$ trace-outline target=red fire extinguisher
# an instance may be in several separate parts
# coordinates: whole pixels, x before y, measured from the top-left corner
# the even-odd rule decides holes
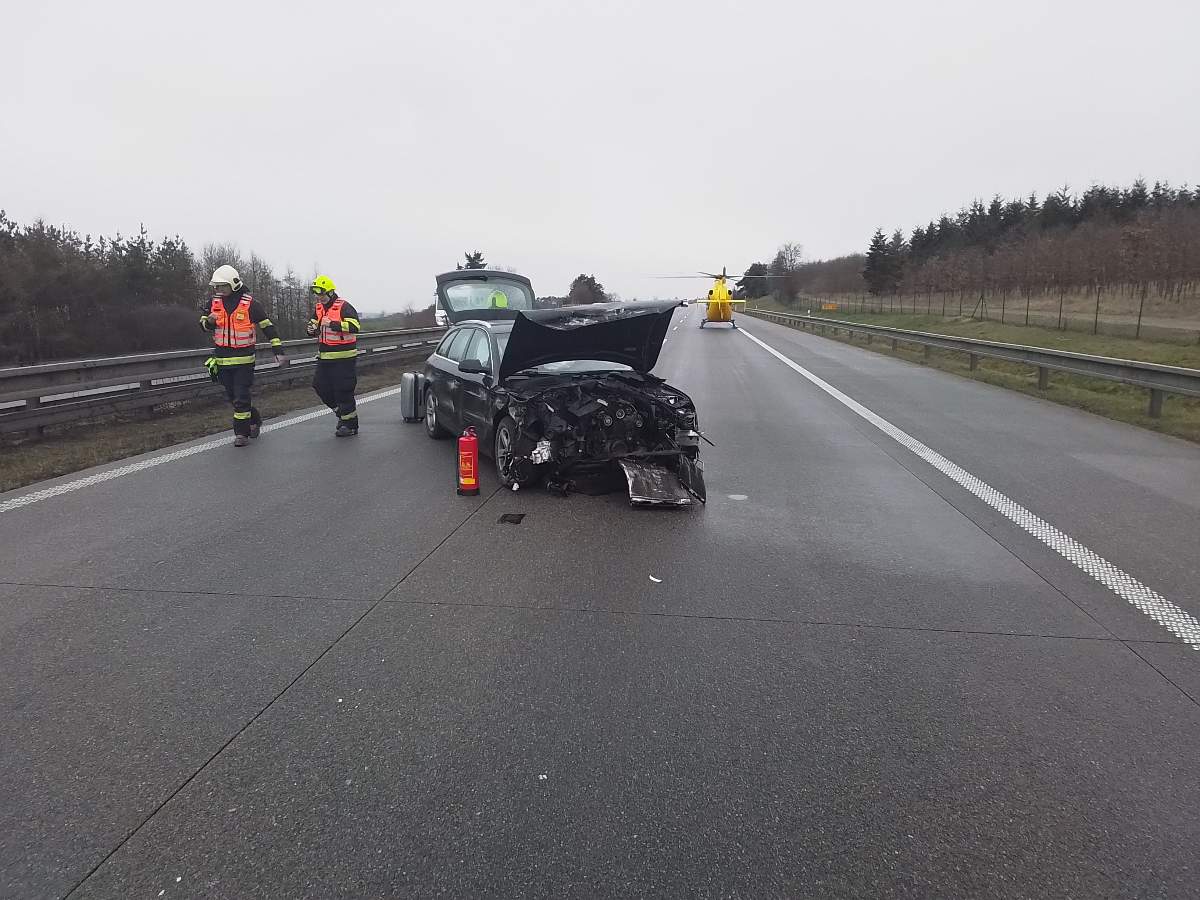
[[[474,496],[480,493],[478,477],[478,443],[475,427],[467,427],[458,440],[458,482],[457,493],[461,496]]]

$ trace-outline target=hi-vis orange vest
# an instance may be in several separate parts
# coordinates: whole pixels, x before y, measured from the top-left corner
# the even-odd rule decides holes
[[[316,314],[320,324],[319,342],[327,346],[336,347],[340,350],[348,350],[356,348],[357,338],[357,333],[341,330],[343,300],[338,299],[327,308],[321,303],[316,303]],[[335,329],[334,324],[339,325]]]
[[[221,348],[253,350],[256,343],[255,324],[252,320],[250,310],[252,302],[252,296],[245,293],[232,314],[227,313],[223,302],[220,298],[214,299],[211,305],[209,316],[215,323],[213,335],[214,345]]]

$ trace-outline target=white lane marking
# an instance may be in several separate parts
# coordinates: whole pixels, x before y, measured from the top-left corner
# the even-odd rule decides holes
[[[0,513],[4,513],[54,497],[192,456],[215,448],[229,446],[230,440],[227,436],[217,440],[213,440],[71,481],[0,502]],[[267,433],[331,414],[328,409],[322,409],[262,426],[261,432]],[[356,399],[359,405],[400,393],[400,388],[396,386]]]
[[[1168,600],[1074,539],[834,387],[753,335],[739,329],[742,334],[852,411],[907,448],[1090,576],[1195,649],[1200,651],[1200,620]]]

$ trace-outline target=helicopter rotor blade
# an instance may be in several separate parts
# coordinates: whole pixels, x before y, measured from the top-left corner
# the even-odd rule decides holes
[[[723,278],[738,281],[753,278],[772,278],[780,276],[768,274],[744,274],[740,275],[736,273],[730,274],[723,270],[721,274],[705,272],[700,272],[694,275],[650,275],[645,277],[660,279],[698,279],[702,278],[713,279]]]

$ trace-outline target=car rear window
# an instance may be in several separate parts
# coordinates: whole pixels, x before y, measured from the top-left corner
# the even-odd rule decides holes
[[[529,288],[520,283],[491,275],[486,281],[467,281],[449,284],[444,287],[446,305],[450,311],[460,313],[476,310],[528,310],[534,308],[534,297]]]

